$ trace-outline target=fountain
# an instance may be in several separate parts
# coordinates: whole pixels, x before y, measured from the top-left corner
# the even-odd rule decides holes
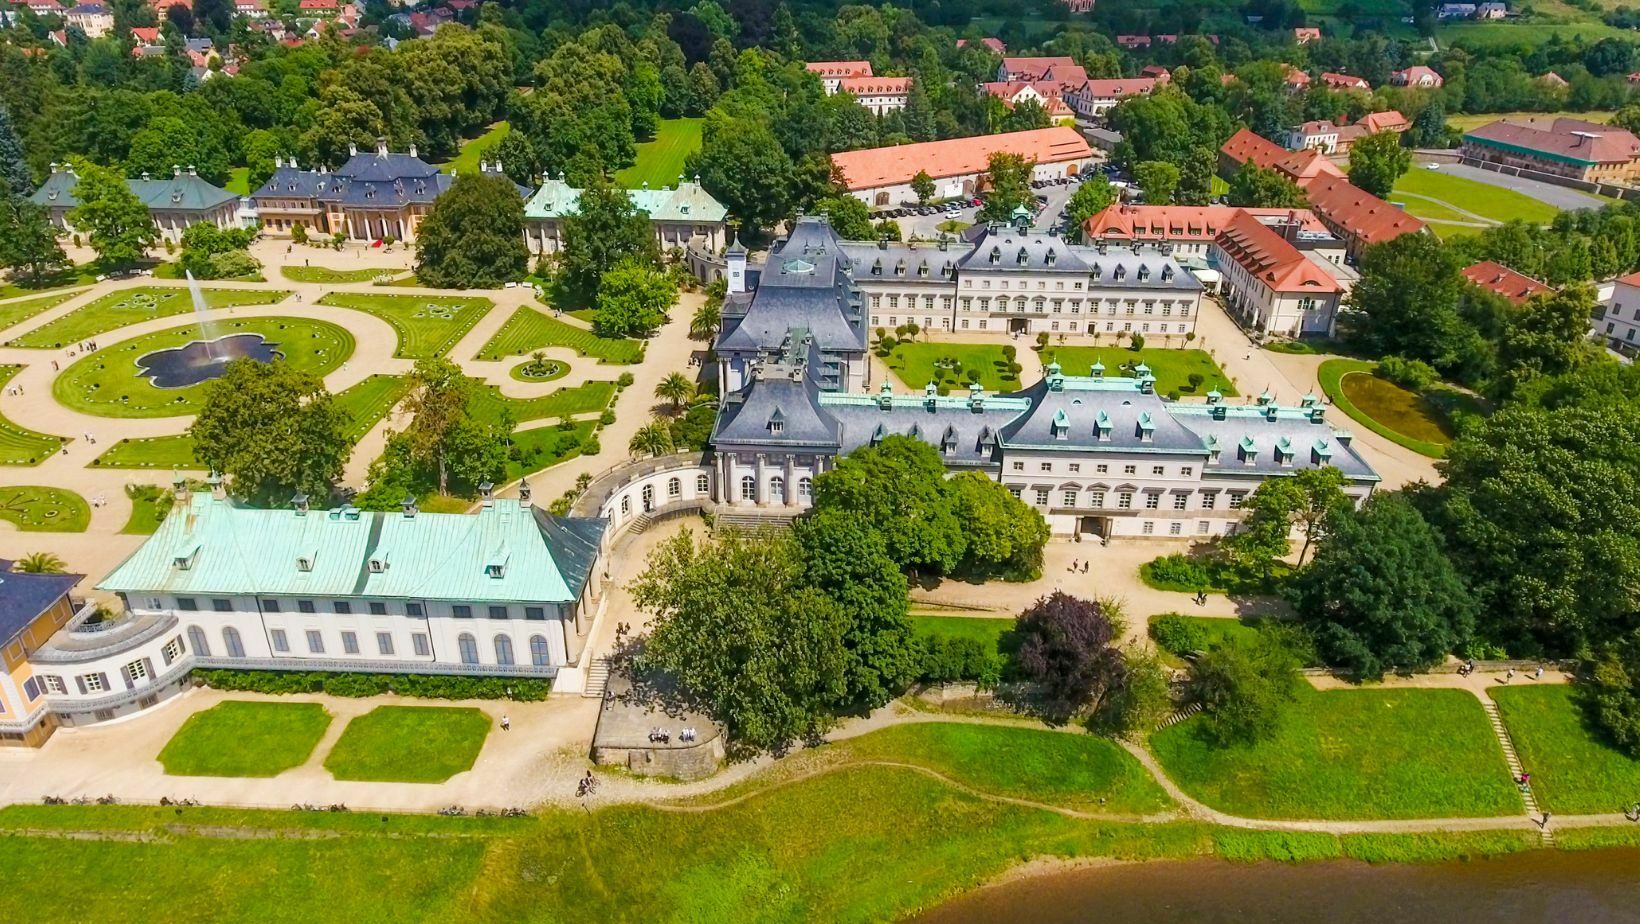
[[[138,376],[149,379],[153,386],[164,389],[184,388],[221,376],[228,363],[236,359],[245,358],[264,363],[283,356],[277,349],[278,344],[266,340],[260,333],[231,334],[214,340],[193,340],[180,347],[151,352],[137,358]]]
[[[184,271],[195,314],[201,333],[201,340],[205,345],[206,356],[210,357],[212,350],[211,345],[212,339],[206,316],[209,309],[197,280],[192,276],[191,271]]]

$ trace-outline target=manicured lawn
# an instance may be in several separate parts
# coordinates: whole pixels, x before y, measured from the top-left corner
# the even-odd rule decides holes
[[[996,649],[1005,633],[1012,629],[1016,621],[1012,618],[1005,618],[934,615],[930,614],[911,614],[911,624],[915,633],[921,636],[943,639],[963,638],[977,640],[991,649]]]
[[[635,164],[616,173],[616,181],[623,186],[636,189],[647,183],[652,188],[675,187],[684,171],[685,159],[701,147],[703,118],[677,118],[660,121],[655,139],[637,144]]]
[[[857,759],[901,760],[934,770],[985,793],[1022,798],[1087,811],[1144,814],[1162,811],[1172,802],[1132,756],[1108,739],[1082,733],[1062,733],[1031,728],[953,723],[924,723],[895,726],[844,742],[841,746]]]
[[[1430,457],[1440,458],[1455,435],[1454,414],[1482,414],[1484,410],[1474,398],[1442,385],[1420,394],[1409,391],[1373,374],[1374,362],[1346,359],[1329,359],[1318,367],[1318,379],[1327,397],[1349,417],[1398,444]]]
[[[153,535],[168,513],[173,499],[170,492],[153,485],[133,485],[126,488],[126,492],[133,502],[132,512],[126,524],[121,530],[121,534],[142,535]]]
[[[363,311],[382,319],[391,325],[397,333],[396,357],[413,359],[430,358],[444,355],[494,305],[488,299],[442,296],[330,293],[320,299],[319,304]]]
[[[66,441],[62,438],[33,431],[16,424],[0,415],[0,465],[32,466],[38,464],[56,453]],[[0,388],[10,381],[23,367],[13,365],[0,365]]]
[[[1392,192],[1392,200],[1399,192],[1424,196],[1495,221],[1504,222],[1518,218],[1537,224],[1548,224],[1559,211],[1553,206],[1516,191],[1454,175],[1443,170],[1429,170],[1415,166],[1398,180]]]
[[[1203,651],[1229,639],[1236,638],[1251,640],[1256,636],[1259,619],[1252,618],[1196,616],[1181,614],[1157,614],[1150,617],[1150,636],[1168,659],[1175,663],[1182,663],[1181,658],[1194,652],[1164,647],[1156,637],[1154,622],[1165,615],[1171,615],[1183,620],[1191,629],[1191,635],[1201,641],[1192,649]]]
[[[337,779],[352,780],[418,782],[440,782],[471,768],[490,730],[491,717],[476,708],[405,706],[379,706],[366,714],[352,719],[325,760],[325,766]]]
[[[1574,688],[1566,685],[1515,685],[1490,689],[1517,750],[1540,805],[1558,813],[1605,813],[1625,809],[1640,799],[1640,762],[1605,742],[1599,729],[1589,724],[1575,696]]]
[[[589,382],[576,386],[561,388],[547,395],[529,399],[504,398],[497,389],[492,388],[485,391],[485,408],[489,413],[499,414],[502,408],[509,410],[515,422],[520,423],[532,420],[598,413],[608,406],[615,396],[615,382]]]
[[[7,345],[34,348],[58,348],[83,341],[113,330],[140,322],[183,314],[194,311],[188,288],[180,286],[145,286],[109,293],[37,329],[14,339]],[[289,296],[289,290],[268,290],[205,288],[201,292],[208,308],[274,304]]]
[[[1156,393],[1167,395],[1176,390],[1183,395],[1198,394],[1189,383],[1190,374],[1200,374],[1205,378],[1199,393],[1203,395],[1216,388],[1225,397],[1237,396],[1236,389],[1207,352],[1197,349],[1173,349],[1148,347],[1138,351],[1115,347],[1050,347],[1042,353],[1044,364],[1057,359],[1066,375],[1089,375],[1095,361],[1104,363],[1106,376],[1130,375],[1121,368],[1126,364],[1145,363],[1156,378]]]
[[[90,414],[111,417],[165,417],[198,412],[208,382],[180,388],[159,388],[138,374],[137,360],[156,351],[179,348],[204,336],[196,324],[150,334],[100,348],[78,360],[53,382],[53,395],[68,408]],[[241,333],[254,333],[277,345],[278,352],[294,367],[320,376],[332,371],[353,353],[355,342],[348,330],[324,321],[275,317],[212,322],[209,333],[213,339]]]
[[[1596,21],[1568,23],[1523,23],[1467,21],[1438,26],[1438,36],[1443,47],[1460,43],[1468,48],[1478,50],[1483,54],[1489,46],[1541,45],[1557,37],[1568,44],[1578,38],[1591,45],[1603,38],[1629,39],[1630,33]]]
[[[356,442],[368,432],[395,406],[403,399],[410,389],[410,383],[407,377],[382,374],[374,374],[336,395],[334,401],[348,416],[351,422],[344,433],[349,442]]]
[[[510,439],[514,451],[506,464],[506,480],[511,481],[557,464],[581,454],[595,427],[594,421],[577,421],[568,429],[552,426],[538,427],[515,431]]]
[[[162,468],[196,469],[201,467],[195,458],[193,439],[185,433],[157,437],[121,439],[90,464],[99,467],[149,469]]]
[[[6,330],[47,310],[63,303],[85,291],[77,289],[1,303],[0,304],[0,331]]]
[[[50,532],[83,532],[88,526],[91,508],[82,496],[69,490],[46,486],[0,486],[0,520],[8,521],[23,531]]]
[[[540,374],[530,374],[536,367],[533,359],[514,365],[509,371],[509,376],[518,381],[537,383],[551,381],[567,375],[571,368],[569,364],[560,360],[545,359],[540,367]]]
[[[476,173],[479,169],[479,161],[510,132],[509,122],[503,121],[494,124],[484,133],[476,138],[462,141],[457,156],[439,167],[443,173]]]
[[[917,342],[899,344],[885,362],[907,388],[921,390],[932,381],[953,391],[964,391],[968,388],[970,370],[978,370],[980,387],[990,392],[1010,392],[1019,390],[1023,384],[1007,370],[1008,364],[1001,345]],[[955,360],[958,366],[948,365],[949,360]]]
[[[1298,702],[1290,705],[1275,737],[1255,745],[1223,748],[1210,743],[1203,733],[1203,718],[1199,716],[1152,735],[1151,746],[1166,771],[1186,792],[1219,810],[1250,817],[1343,819],[1484,816],[1518,814],[1522,809],[1483,709],[1469,692],[1454,690],[1352,690],[1320,692],[1301,684]]]
[[[69,287],[81,287],[88,286],[95,282],[97,272],[91,263],[71,269],[58,275],[44,278],[37,284],[24,280],[0,284],[0,299],[7,299],[56,291]]]
[[[643,341],[598,337],[588,330],[561,321],[532,308],[524,307],[516,310],[478,354],[476,358],[482,360],[496,360],[511,356],[526,355],[546,347],[562,347],[572,349],[581,355],[594,357],[600,361],[615,364],[630,364],[639,362],[643,355]]]
[[[234,701],[226,701],[189,717],[157,757],[169,775],[237,777],[271,777],[307,762],[333,718],[319,704]]]
[[[330,284],[370,282],[382,277],[395,275],[399,271],[383,269],[365,269],[343,270],[310,266],[281,266],[280,271],[283,276],[296,282]]]

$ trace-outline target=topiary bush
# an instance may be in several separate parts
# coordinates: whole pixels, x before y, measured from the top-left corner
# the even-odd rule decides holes
[[[1172,654],[1182,656],[1203,650],[1207,643],[1206,631],[1197,623],[1178,613],[1167,613],[1152,619],[1149,626],[1149,633],[1159,648]]]
[[[496,699],[509,698],[520,701],[544,700],[551,690],[551,680],[539,678],[512,678],[423,675],[215,669],[194,671],[194,677],[205,685],[218,689],[280,695],[322,692],[329,695],[353,698],[394,693],[410,697],[436,699]]]
[[[1374,370],[1376,375],[1394,384],[1410,391],[1419,392],[1429,387],[1439,380],[1438,374],[1434,368],[1422,361],[1395,356],[1387,356],[1380,360]]]

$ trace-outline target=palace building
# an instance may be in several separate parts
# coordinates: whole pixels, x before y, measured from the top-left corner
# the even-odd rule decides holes
[[[662,251],[682,250],[694,242],[714,253],[724,244],[726,208],[702,188],[698,180],[686,181],[680,178],[675,188],[652,189],[646,184],[640,188],[627,190],[634,207],[646,215],[654,231],[657,243]],[[548,177],[525,204],[525,235],[531,254],[556,253],[563,248],[563,220],[577,213],[581,190],[566,183],[561,176],[557,178]]]
[[[145,173],[138,179],[126,179],[127,186],[145,205],[163,240],[178,242],[186,228],[196,223],[206,223],[221,228],[240,228],[240,198],[200,178],[193,167],[175,166],[169,178],[154,178]],[[74,191],[80,181],[70,164],[53,164],[47,181],[29,197],[31,202],[46,209],[52,226],[71,234],[75,232],[68,215],[79,203]]]

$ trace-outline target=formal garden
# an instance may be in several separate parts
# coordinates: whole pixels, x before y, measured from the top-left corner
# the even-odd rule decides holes
[[[0,330],[6,330],[82,294],[84,290],[69,290],[45,295],[6,301],[0,304]]]
[[[1139,365],[1146,365],[1156,379],[1155,390],[1162,395],[1200,397],[1215,389],[1227,398],[1239,395],[1235,385],[1206,351],[1192,348],[1177,349],[1148,347],[1138,349],[1113,347],[1049,346],[1042,351],[1043,363],[1057,361],[1066,375],[1088,376],[1096,363],[1103,365],[1105,376],[1132,376]]]
[[[585,328],[566,323],[533,308],[524,307],[515,310],[490,341],[481,348],[476,358],[490,361],[531,354],[544,348],[559,347],[573,350],[580,355],[597,359],[600,363],[629,364],[640,362],[645,344],[640,340],[600,337]]]
[[[320,299],[319,304],[361,311],[382,319],[392,326],[398,337],[394,355],[398,358],[419,359],[445,355],[494,305],[488,299],[472,297],[330,293]]]
[[[65,442],[63,438],[34,431],[20,426],[0,415],[0,464],[8,465],[29,466],[37,465],[57,452]],[[0,365],[0,388],[4,388],[24,367],[14,365]]]
[[[0,519],[10,523],[21,531],[54,532],[83,532],[89,523],[90,508],[85,499],[75,492],[60,488],[47,486],[2,486],[0,490]]]
[[[1325,360],[1318,369],[1319,383],[1330,401],[1353,420],[1403,447],[1433,458],[1441,458],[1457,433],[1457,422],[1464,414],[1484,414],[1485,408],[1477,398],[1436,380],[1433,370],[1407,370],[1408,362],[1391,360],[1380,362],[1340,358]]]
[[[193,312],[194,307],[189,290],[184,286],[146,286],[116,290],[97,298],[61,317],[13,339],[8,346],[48,349],[68,347],[129,325]],[[291,294],[288,290],[205,287],[201,293],[208,309],[269,305],[281,302]]]

